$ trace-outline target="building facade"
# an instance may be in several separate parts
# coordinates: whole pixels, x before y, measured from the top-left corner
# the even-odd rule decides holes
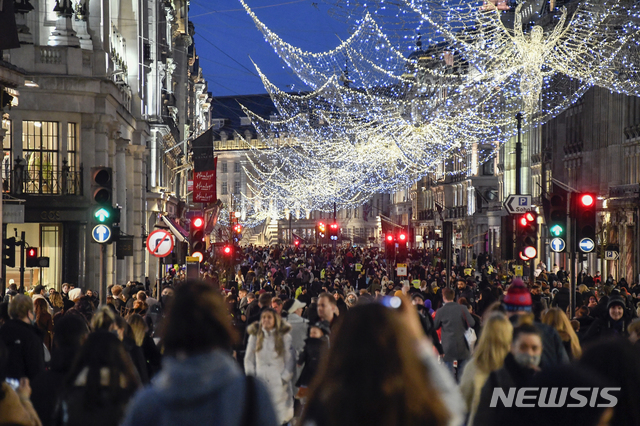
[[[38,283],[59,288],[63,281],[98,290],[101,267],[106,269],[107,284],[155,279],[159,272],[155,259],[150,257],[144,246],[146,237],[164,215],[178,216],[185,200],[188,169],[186,160],[187,146],[183,141],[208,126],[208,115],[199,111],[208,108],[206,89],[199,71],[188,18],[188,1],[162,1],[80,2],[40,0],[31,2],[32,9],[16,10],[20,41],[20,48],[3,51],[3,60],[23,72],[27,83],[19,86],[19,102],[3,121],[3,181],[6,198],[19,200],[24,207],[24,223],[5,222],[5,237],[25,231],[27,245],[41,248],[40,256],[50,257],[50,267],[27,270],[26,286]],[[93,242],[90,186],[92,166],[107,166],[113,169],[113,203],[121,207],[121,232],[132,239],[132,250],[122,259],[116,258],[116,244],[107,245],[105,264],[100,266],[99,245]],[[6,279],[17,278],[17,269],[7,268]]]

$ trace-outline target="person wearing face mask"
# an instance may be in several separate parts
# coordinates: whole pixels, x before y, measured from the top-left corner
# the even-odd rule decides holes
[[[494,407],[490,407],[494,390],[500,388],[507,395],[510,388],[520,389],[527,386],[531,381],[536,373],[540,371],[540,364],[543,348],[542,335],[539,329],[532,324],[530,317],[523,317],[519,326],[514,328],[510,351],[505,358],[503,367],[491,373],[482,389],[480,399],[475,417],[473,421],[473,426],[496,426],[516,424],[517,408],[507,408],[499,402]]]
[[[584,337],[585,342],[593,341],[605,337],[623,337],[625,338],[629,336],[628,327],[631,321],[630,317],[626,312],[626,305],[624,299],[618,295],[612,295],[607,302],[607,315],[603,318],[598,318],[591,324]]]
[[[36,376],[45,370],[43,341],[39,336],[34,325],[36,320],[33,302],[27,295],[16,295],[9,305],[8,312],[11,319],[0,328],[0,338],[7,347],[9,354],[6,369],[6,377],[18,379],[25,377],[32,381]]]

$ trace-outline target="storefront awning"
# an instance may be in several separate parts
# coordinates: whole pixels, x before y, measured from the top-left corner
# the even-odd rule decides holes
[[[169,228],[179,242],[186,242],[188,239],[188,235],[187,231],[183,228],[176,222],[172,219],[162,214],[162,220]]]

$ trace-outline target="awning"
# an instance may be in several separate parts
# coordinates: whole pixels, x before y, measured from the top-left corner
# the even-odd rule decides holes
[[[187,231],[183,228],[176,222],[172,219],[162,214],[162,220],[169,228],[179,242],[186,242],[188,239],[188,235]]]

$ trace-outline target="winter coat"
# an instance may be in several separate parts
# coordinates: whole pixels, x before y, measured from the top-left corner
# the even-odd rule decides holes
[[[274,426],[278,425],[267,391],[262,383],[256,380],[255,387],[256,396],[253,407],[246,407],[247,381],[234,359],[224,350],[215,350],[210,352],[180,359],[169,357],[163,358],[163,368],[156,376],[151,385],[138,392],[130,404],[122,426],[146,426],[194,425],[241,426],[244,411],[250,409],[257,414],[254,418],[254,426]]]
[[[464,334],[467,328],[475,326],[475,322],[468,311],[467,308],[454,302],[448,302],[436,311],[435,320],[435,329],[442,328],[441,338],[444,351],[444,361],[447,362],[465,360],[470,357],[470,351],[466,340]]]
[[[628,326],[631,321],[629,317],[625,315],[617,322],[614,322],[608,314],[604,319],[600,318],[596,319],[591,325],[584,336],[584,341],[587,342],[606,337],[628,337]]]
[[[249,338],[244,361],[245,373],[259,378],[266,384],[273,403],[278,424],[285,424],[293,418],[293,393],[292,382],[295,371],[295,353],[292,345],[291,326],[283,321],[279,329],[275,329],[268,332],[263,331],[258,321],[247,328]],[[279,337],[283,340],[284,350],[283,355],[278,355],[276,351],[276,341]],[[256,351],[258,336],[261,331],[264,335],[261,350]]]
[[[44,354],[44,347],[42,339],[38,335],[35,327],[20,320],[12,319],[4,324],[0,329],[0,339],[6,344],[9,354],[9,358],[6,367],[6,376],[12,378],[16,378],[27,377],[31,381],[39,374],[45,370]]]
[[[38,426],[42,425],[29,399],[20,398],[18,394],[6,383],[0,382],[1,390],[4,395],[4,398],[0,399],[0,424],[5,425]]]
[[[502,388],[506,395],[510,388],[521,388],[526,386],[532,379],[536,370],[520,366],[510,352],[505,359],[504,366],[500,369],[491,373],[485,383],[482,389],[476,415],[473,421],[473,425],[478,426],[491,426],[512,425],[517,424],[517,409],[513,408],[505,408],[499,401],[494,408],[489,407],[493,394],[495,388]]]
[[[300,355],[297,362],[300,365],[304,365],[299,379],[296,384],[297,387],[308,387],[312,380],[318,368],[321,357],[328,350],[329,344],[329,339],[325,336],[321,338],[307,338],[304,349]]]
[[[296,360],[304,348],[309,326],[309,322],[305,319],[296,314],[288,314],[287,321],[291,327],[291,331],[292,345],[295,353]]]

